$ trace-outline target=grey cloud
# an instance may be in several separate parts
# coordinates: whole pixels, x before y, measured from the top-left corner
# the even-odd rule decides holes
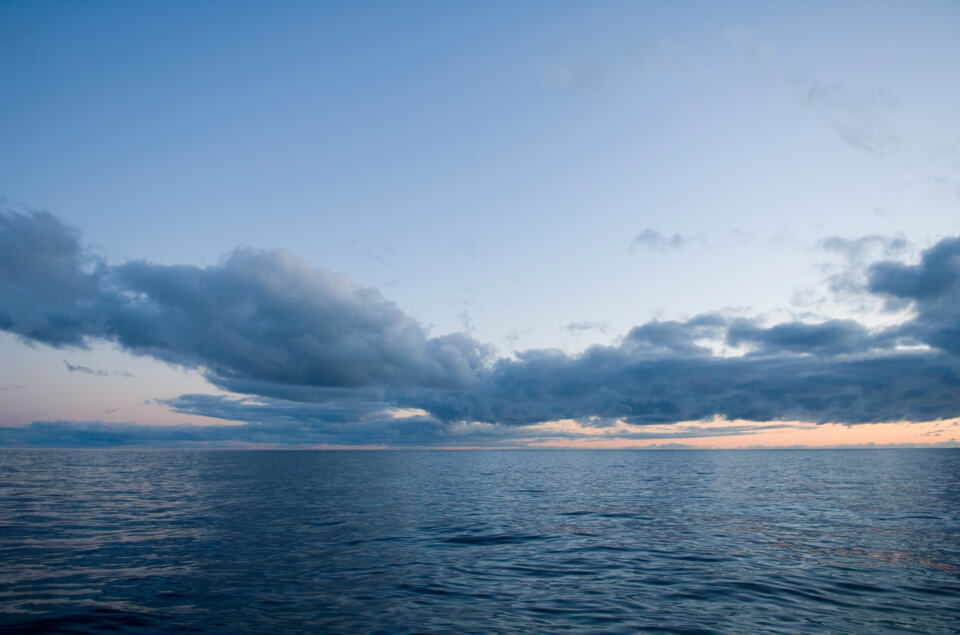
[[[91,368],[87,366],[79,365],[74,365],[63,359],[63,361],[68,372],[86,374],[100,376],[107,376],[110,374],[105,371]]]
[[[212,397],[204,406],[197,406],[205,413],[211,406],[245,423],[237,425],[149,425],[95,421],[38,421],[23,427],[0,427],[0,446],[47,447],[114,447],[118,446],[233,447],[244,444],[290,447],[309,445],[385,445],[391,447],[529,447],[533,443],[554,439],[584,438],[592,435],[588,432],[571,432],[498,425],[469,426],[445,423],[429,417],[412,417],[400,419],[378,419],[333,424],[320,418],[306,404],[251,404],[221,397]],[[645,431],[620,434],[618,438],[635,440],[682,439],[750,434],[759,430],[788,427],[780,423],[766,426],[748,426],[732,425],[722,429],[694,426],[671,432]],[[189,395],[181,399],[185,401],[210,395]],[[276,413],[283,413],[283,418],[275,419]]]
[[[697,341],[717,337],[726,325],[727,320],[718,314],[703,314],[685,322],[673,321],[662,322],[655,320],[633,328],[628,334],[621,348],[631,353],[646,356],[669,353],[695,356],[709,354],[710,350]]]
[[[159,402],[179,413],[199,415],[237,421],[260,422],[308,422],[332,426],[347,424],[361,424],[372,421],[392,420],[387,413],[391,407],[391,403],[368,398],[357,399],[357,395],[346,392],[339,397],[332,397],[322,402],[306,402],[266,397],[261,397],[254,400],[222,397],[218,395],[190,394]]]
[[[842,265],[824,265],[824,270],[828,274],[826,281],[831,291],[840,295],[861,296],[866,290],[867,278],[867,267],[878,258],[889,258],[904,254],[910,246],[907,240],[901,236],[868,235],[856,238],[848,238],[837,236],[830,236],[820,241],[819,246],[826,251],[840,255],[843,259]]]
[[[946,300],[951,303],[956,299],[960,277],[960,238],[945,239],[923,254],[921,263],[913,266],[891,261],[880,262],[873,265],[870,271],[870,288],[873,292],[916,301],[927,307],[928,303]]]
[[[960,381],[956,360],[941,354],[895,353],[858,359],[839,359],[810,355],[773,355],[724,359],[704,354],[674,353],[652,358],[635,355],[623,347],[596,347],[575,358],[556,352],[529,353],[515,361],[501,361],[473,393],[418,395],[414,404],[443,419],[478,419],[520,426],[543,420],[600,416],[640,424],[706,419],[720,414],[728,419],[830,421],[853,423],[945,418],[960,415]]]
[[[472,332],[477,331],[472,316],[465,310],[463,310],[459,313],[458,318],[465,332]]]
[[[634,237],[629,246],[628,250],[633,253],[641,249],[646,249],[664,251],[677,249],[682,247],[693,241],[692,239],[677,233],[670,235],[663,234],[658,231],[651,228],[646,228]]]
[[[574,333],[578,333],[586,331],[595,330],[605,334],[611,325],[607,322],[597,321],[580,321],[578,322],[571,322],[564,327],[564,330]]]
[[[899,142],[896,137],[862,122],[853,123],[842,122],[835,125],[841,139],[856,149],[872,154],[879,154],[887,150],[896,148]]]
[[[89,338],[117,341],[126,350],[175,364],[204,369],[214,384],[239,379],[276,383],[280,385],[333,386],[398,385],[451,388],[468,386],[488,352],[486,347],[461,334],[430,338],[423,327],[374,290],[360,287],[345,276],[318,269],[281,251],[237,250],[215,267],[167,266],[138,261],[111,267],[83,249],[77,232],[47,213],[23,214],[0,211],[0,327],[26,340],[58,346],[84,346]]]
[[[480,345],[462,334],[429,339],[423,327],[374,290],[361,288],[345,276],[319,270],[281,251],[265,252],[238,249],[219,266],[205,269],[188,266],[169,267],[142,262],[128,263],[115,269],[117,282],[137,295],[117,316],[115,335],[123,347],[179,364],[206,368],[215,382],[220,378],[242,377],[286,384],[333,386],[360,386],[378,384],[404,384],[451,387],[469,384],[474,369],[482,362],[485,352]]]
[[[0,445],[6,446],[49,447],[110,447],[128,445],[181,445],[189,443],[208,443],[212,440],[211,433],[207,428],[199,426],[148,426],[130,423],[55,421],[51,422],[37,421],[25,427],[0,427]]]
[[[847,238],[839,236],[830,236],[820,241],[820,246],[824,249],[841,254],[853,262],[859,262],[877,252],[888,257],[902,254],[909,246],[908,241],[902,236],[871,235],[855,238]]]
[[[891,334],[872,334],[863,326],[852,320],[833,320],[817,324],[811,324],[796,322],[780,324],[765,328],[750,320],[737,320],[730,325],[726,334],[727,341],[734,346],[749,344],[759,348],[756,353],[800,353],[831,356],[868,352],[875,348],[889,348],[891,341]]]
[[[217,386],[254,399],[185,395],[164,404],[180,413],[241,421],[243,425],[160,431],[131,427],[127,436],[114,424],[39,423],[33,432],[2,432],[10,443],[54,443],[54,439],[115,438],[124,443],[194,442],[375,443],[412,446],[493,444],[533,434],[531,424],[557,419],[645,424],[706,420],[718,416],[730,419],[859,423],[960,417],[960,238],[945,239],[925,252],[916,266],[888,260],[869,266],[867,290],[879,297],[915,306],[916,317],[896,327],[877,331],[851,320],[764,325],[758,321],[711,313],[680,321],[652,321],[635,327],[614,345],[592,347],[575,356],[556,350],[524,350],[511,359],[490,360],[486,347],[463,333],[436,337],[377,292],[280,252],[237,250],[215,267],[167,266],[138,261],[112,266],[85,251],[76,232],[49,215],[2,213],[0,221],[0,279],[0,327],[28,341],[60,346],[81,346],[91,339],[113,340],[130,352],[201,370]],[[714,354],[718,346],[741,349],[737,358]],[[416,416],[394,417],[396,408],[413,409]],[[834,242],[831,248],[857,250],[857,244]]]
[[[24,215],[0,210],[0,329],[16,333],[28,341],[60,346],[67,345],[82,346],[86,338],[103,336],[105,329],[103,305],[113,303],[112,291],[103,285],[104,267],[103,262],[85,251],[80,243],[79,232],[45,211]]]
[[[511,331],[506,334],[504,339],[512,345],[522,338],[522,337],[530,334],[533,330],[531,327],[526,329],[516,330]]]
[[[63,360],[65,366],[68,372],[92,375],[97,376],[115,376],[129,378],[135,377],[134,375],[127,371],[113,371],[109,372],[104,370],[93,368],[88,366],[71,364],[68,360]]]
[[[878,262],[870,267],[868,288],[872,292],[889,298],[896,302],[910,302],[915,306],[917,317],[900,328],[901,332],[937,349],[956,356],[960,355],[960,238],[943,239],[933,247],[924,252],[919,263],[913,266],[893,261]]]

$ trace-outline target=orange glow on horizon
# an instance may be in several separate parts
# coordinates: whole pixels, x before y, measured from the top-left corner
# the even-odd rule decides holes
[[[683,446],[702,449],[736,449],[767,448],[907,445],[928,446],[943,444],[960,444],[960,419],[934,421],[861,424],[849,425],[830,423],[721,421],[695,422],[650,426],[628,426],[631,431],[645,431],[653,433],[677,433],[675,437],[648,439],[623,439],[615,436],[625,424],[609,428],[600,428],[597,435],[542,439],[532,438],[524,440],[529,447],[548,448],[620,449]],[[581,433],[589,429],[570,421],[541,423],[543,428]],[[729,435],[722,434],[724,427],[757,427],[758,431]],[[694,426],[704,435],[687,437],[682,436]],[[710,437],[708,430],[716,427],[718,434]],[[782,425],[786,427],[761,429],[770,425]]]

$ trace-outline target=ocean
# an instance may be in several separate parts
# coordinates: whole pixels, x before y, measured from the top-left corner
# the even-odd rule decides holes
[[[960,633],[960,449],[741,451],[218,451],[196,450],[16,450],[0,450],[0,630],[7,632],[224,632],[463,633],[519,632],[798,633]]]

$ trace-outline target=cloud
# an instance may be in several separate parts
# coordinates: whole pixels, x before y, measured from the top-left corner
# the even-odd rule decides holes
[[[105,335],[105,305],[115,303],[114,293],[102,283],[105,275],[103,262],[90,254],[81,246],[78,230],[65,225],[48,212],[38,212],[27,215],[0,211],[0,328],[17,334],[27,341],[60,346],[69,345],[82,346],[86,338]]]
[[[913,338],[935,349],[956,356],[960,356],[960,238],[943,239],[922,254],[920,262],[913,266],[894,261],[884,261],[873,264],[868,271],[868,290],[895,302],[909,302],[917,313],[916,318],[902,325],[898,330],[902,335]]]
[[[899,98],[880,88],[867,89],[855,88],[839,82],[826,82],[810,76],[776,51],[774,47],[758,40],[743,32],[727,34],[729,42],[738,49],[754,64],[791,88],[804,103],[821,111],[830,122],[838,137],[853,148],[871,154],[878,154],[898,151],[902,145],[899,137],[890,130],[889,114],[896,111],[899,105]]]
[[[664,251],[678,249],[690,243],[693,239],[677,233],[670,235],[665,235],[651,228],[646,228],[633,238],[628,248],[630,253],[634,253],[642,249]]]
[[[580,333],[593,330],[603,333],[605,333],[609,330],[610,326],[609,322],[601,321],[580,321],[578,322],[571,322],[564,327],[564,330],[573,333]]]
[[[841,254],[850,262],[862,262],[865,258],[872,257],[878,252],[887,258],[904,253],[909,246],[908,241],[902,236],[869,235],[856,238],[848,238],[837,236],[830,236],[820,241],[820,246],[826,250]]]
[[[773,353],[798,353],[830,357],[887,348],[891,345],[890,334],[872,334],[863,326],[852,320],[832,320],[816,324],[810,324],[798,322],[784,323],[765,328],[757,325],[753,320],[736,320],[729,325],[726,336],[727,342],[734,346],[748,344],[754,347],[753,355]]]
[[[0,327],[27,341],[61,347],[83,347],[89,340],[111,340],[132,353],[203,371],[212,383],[239,396],[185,395],[163,403],[179,413],[244,422],[240,425],[154,431],[127,424],[49,422],[3,434],[8,443],[80,443],[84,439],[116,439],[116,443],[225,443],[229,441],[300,444],[489,445],[548,434],[537,427],[545,421],[576,420],[589,427],[644,426],[709,419],[859,423],[921,421],[960,416],[960,238],[945,239],[923,253],[916,266],[888,259],[866,266],[866,291],[884,300],[913,306],[915,316],[893,327],[874,330],[854,320],[765,324],[760,320],[709,313],[680,321],[650,321],[634,328],[613,345],[591,347],[576,356],[550,349],[520,351],[512,358],[492,359],[487,347],[463,333],[436,336],[373,289],[361,287],[345,276],[318,269],[282,251],[237,250],[211,267],[157,265],[143,260],[111,265],[87,251],[76,232],[48,214],[2,212],[0,222]],[[855,252],[859,243],[833,241],[831,248]],[[636,438],[642,431],[616,428],[616,438]]]
[[[840,138],[856,149],[872,154],[878,154],[898,145],[898,139],[892,135],[871,127],[865,123],[841,123],[836,124],[837,132]]]
[[[236,250],[215,267],[165,266],[139,260],[112,267],[82,248],[78,232],[46,213],[23,214],[0,212],[0,329],[19,335],[23,340],[58,346],[85,346],[89,339],[113,340],[130,352],[205,371],[212,382],[221,386],[240,379],[284,386],[356,387],[374,385],[399,385],[429,388],[452,388],[469,386],[488,353],[487,348],[463,334],[429,338],[424,328],[373,289],[359,287],[346,276],[316,268],[282,251]]]
[[[610,432],[613,427],[593,429],[583,426],[573,430],[546,426],[521,427],[475,422],[446,424],[428,416],[391,417],[386,411],[372,418],[331,422],[312,405],[270,400],[256,402],[212,395],[186,395],[177,399],[179,412],[192,412],[195,407],[205,414],[214,409],[244,423],[237,425],[145,425],[129,422],[120,423],[99,421],[38,421],[24,427],[0,428],[0,446],[27,447],[204,446],[225,447],[257,445],[263,447],[325,446],[426,448],[433,447],[527,447],[548,446],[556,442],[596,438],[596,434]],[[687,439],[753,434],[763,430],[791,427],[785,424],[755,425],[734,424],[719,427],[687,425],[666,429],[638,429],[620,425],[615,435],[603,434],[606,439],[632,440]]]
[[[68,371],[68,372],[85,374],[97,376],[115,376],[129,378],[135,377],[134,375],[127,371],[114,371],[110,372],[99,369],[95,369],[84,365],[75,365],[66,360],[63,360],[64,364]]]
[[[110,374],[105,371],[81,365],[74,365],[63,359],[63,361],[69,373],[79,373],[100,376],[107,376]]]
[[[832,236],[820,240],[819,247],[824,250],[841,256],[841,263],[826,265],[823,268],[829,290],[840,296],[859,297],[863,302],[865,293],[869,293],[867,289],[867,268],[879,258],[890,258],[903,255],[908,252],[911,244],[902,236],[867,235],[862,237],[852,238]],[[876,313],[876,306],[869,309]]]
[[[960,411],[960,384],[955,361],[942,355],[895,353],[848,359],[792,352],[728,358],[682,351],[659,352],[649,356],[629,342],[617,347],[595,347],[576,357],[548,351],[529,351],[515,360],[500,361],[477,389],[471,392],[415,395],[411,403],[445,420],[472,419],[519,425],[561,418],[618,418],[630,423],[645,424],[704,419],[717,415],[730,419],[765,420],[838,421],[850,423],[933,419],[954,416]]]

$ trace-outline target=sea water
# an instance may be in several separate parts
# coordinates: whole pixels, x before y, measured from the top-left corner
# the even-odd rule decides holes
[[[422,633],[555,632],[957,632],[960,627],[960,450],[894,450],[748,451],[345,451],[0,450],[0,630],[64,632],[130,631]]]

